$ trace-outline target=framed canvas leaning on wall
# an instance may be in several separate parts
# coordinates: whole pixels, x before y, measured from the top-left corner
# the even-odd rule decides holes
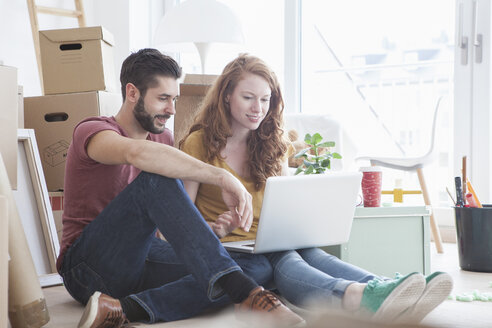
[[[59,242],[42,167],[40,156],[35,137],[34,130],[30,129],[18,129],[18,189],[13,191],[13,194],[35,266],[42,287],[59,284],[63,283],[56,270],[56,259],[59,253]]]

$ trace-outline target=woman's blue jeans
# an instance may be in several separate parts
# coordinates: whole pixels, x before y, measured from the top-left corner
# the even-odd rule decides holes
[[[319,248],[309,248],[290,251],[278,252],[265,254],[272,264],[274,271],[274,282],[280,294],[293,304],[300,307],[306,307],[311,305],[315,302],[320,302],[337,307],[341,307],[341,301],[347,287],[354,282],[364,283],[377,277],[376,276],[358,267],[342,261],[336,257],[327,253]]]
[[[170,321],[188,318],[201,312],[230,303],[229,299],[217,283],[218,279],[224,275],[241,269],[260,284],[264,284],[272,279],[272,268],[268,260],[263,256],[251,256],[244,254],[232,254],[233,258],[224,248],[187,195],[180,180],[167,178],[159,175],[143,172],[130,184],[84,229],[82,234],[68,250],[64,257],[61,272],[67,290],[78,301],[85,304],[96,290],[117,298],[130,297],[141,305],[148,313],[150,323],[158,321]],[[168,241],[161,240],[155,237],[157,227]]]

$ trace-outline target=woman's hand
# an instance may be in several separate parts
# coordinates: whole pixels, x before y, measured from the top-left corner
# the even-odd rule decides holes
[[[218,217],[215,222],[211,223],[212,229],[219,239],[224,237],[240,226],[240,221],[237,215],[232,215],[231,211],[227,211],[220,215]]]
[[[224,202],[229,209],[229,213],[235,219],[233,220],[239,222],[239,227],[248,233],[253,221],[252,197],[241,182],[230,173],[223,169],[221,173],[223,174],[219,176],[219,182],[218,186],[222,188],[222,195]]]

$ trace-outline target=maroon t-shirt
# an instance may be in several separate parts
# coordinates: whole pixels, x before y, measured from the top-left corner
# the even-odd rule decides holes
[[[75,127],[71,144],[68,151],[66,163],[64,189],[64,210],[62,219],[63,231],[60,254],[57,261],[57,269],[60,270],[65,252],[80,235],[85,227],[139,174],[140,170],[130,165],[107,165],[92,160],[87,153],[87,145],[91,137],[104,130],[111,130],[125,137],[129,137],[113,117],[92,117],[84,120]],[[172,133],[167,128],[162,134],[149,134],[148,140],[170,145],[174,142]]]

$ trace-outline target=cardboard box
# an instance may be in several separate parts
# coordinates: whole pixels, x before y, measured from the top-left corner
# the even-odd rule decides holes
[[[82,120],[88,117],[95,116],[110,116],[116,114],[119,110],[122,103],[122,99],[120,94],[97,91],[93,92],[53,95],[36,97],[28,97],[24,99],[25,115],[25,126],[35,130],[36,137],[47,185],[48,191],[56,191],[64,189],[64,180],[65,162],[68,149],[71,142],[74,127]]]
[[[17,152],[18,146],[17,137],[18,115],[18,100],[17,69],[13,67],[3,66],[0,65],[0,152],[4,160],[11,187],[13,189],[17,189]]]
[[[7,307],[8,309],[8,220],[8,204],[7,199],[4,195],[0,195],[0,327],[7,327],[8,321],[7,319],[8,315]]]
[[[176,114],[174,118],[174,131],[175,145],[176,147],[187,132],[193,121],[195,114],[208,90],[217,78],[217,75],[186,74],[184,81],[180,85],[180,95],[177,100],[176,105]]]
[[[89,27],[39,31],[43,78],[44,95],[52,94],[71,93],[103,90],[101,91],[117,92],[117,84],[114,67],[114,57],[113,52],[114,38],[106,29],[100,27]]]
[[[23,86],[19,85],[18,88],[18,128],[20,129],[24,129],[24,101]]]

